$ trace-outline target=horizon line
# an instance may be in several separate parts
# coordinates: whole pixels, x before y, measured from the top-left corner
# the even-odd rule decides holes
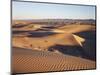
[[[95,20],[97,19],[90,18],[86,19],[88,18],[84,19],[86,18],[82,19],[84,18],[79,19],[75,18],[77,19],[73,18],[75,19],[62,18],[40,18],[36,19],[11,19],[14,20],[49,20],[56,19],[54,20],[59,19],[63,19],[61,20],[65,19],[68,20],[66,19],[71,20]]]

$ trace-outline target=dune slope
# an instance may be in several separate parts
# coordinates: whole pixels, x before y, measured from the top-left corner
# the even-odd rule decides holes
[[[27,73],[42,72],[57,71],[63,71],[67,70],[65,71],[73,70],[71,71],[75,70],[90,69],[95,69],[96,67],[96,65],[94,61],[88,60],[73,56],[66,55],[62,55],[55,53],[47,51],[41,51],[33,50],[29,50],[27,49],[14,47],[13,49],[12,58],[12,73]]]

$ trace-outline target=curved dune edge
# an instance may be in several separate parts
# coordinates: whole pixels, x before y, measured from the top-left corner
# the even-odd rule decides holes
[[[52,46],[56,44],[65,45],[71,45],[69,46],[79,45],[79,47],[84,40],[82,40],[84,39],[78,36],[73,34],[68,34],[64,33],[62,34],[57,34],[50,36],[43,37],[39,38],[33,38],[23,37],[25,38],[21,37],[13,37],[13,43],[12,41],[13,45],[13,46],[18,47],[30,49],[33,49],[33,51],[35,47],[36,48],[40,47],[42,50],[47,49]]]
[[[82,42],[86,41],[85,40],[84,38],[77,36],[79,35],[72,34],[76,40],[80,45],[81,46],[82,46]]]
[[[12,73],[28,73],[32,72],[30,73],[38,72],[42,72],[57,71],[66,71],[64,70],[68,71],[87,69],[94,69],[96,68],[96,64],[95,62],[90,60],[84,59],[81,58],[68,55],[62,55],[55,53],[47,51],[43,51],[31,50],[20,48],[15,48],[14,46],[13,50],[12,59]]]

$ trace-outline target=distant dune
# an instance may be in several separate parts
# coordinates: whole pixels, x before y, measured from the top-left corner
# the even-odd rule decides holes
[[[57,29],[65,31],[68,33],[76,33],[86,31],[91,31],[95,30],[95,26],[91,25],[80,25],[75,24],[71,25],[68,25],[62,26]]]

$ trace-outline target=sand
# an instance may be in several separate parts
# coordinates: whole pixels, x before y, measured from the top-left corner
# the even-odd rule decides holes
[[[80,25],[76,24],[70,25],[64,25],[54,28],[44,28],[41,26],[36,26],[35,28],[34,24],[31,24],[27,25],[28,23],[23,21],[24,27],[23,26],[20,28],[13,28],[12,47],[13,45],[12,52],[12,73],[26,73],[43,72],[60,71],[71,71],[78,70],[91,69],[95,69],[96,67],[96,50],[95,29],[95,25]],[[15,23],[18,24],[21,22],[19,21]]]
[[[43,72],[58,71],[66,71],[64,70],[69,71],[69,70],[72,71],[76,70],[91,69],[95,69],[96,67],[96,63],[94,61],[88,60],[73,56],[67,55],[59,55],[59,54],[47,51],[43,51],[31,50],[20,48],[13,47],[15,48],[13,48],[12,63],[12,72],[15,73],[30,73],[39,72]]]

